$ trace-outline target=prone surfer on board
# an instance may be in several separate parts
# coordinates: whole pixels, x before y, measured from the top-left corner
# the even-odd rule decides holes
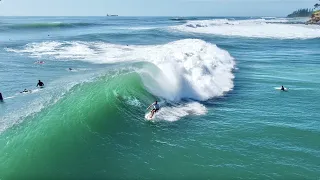
[[[25,89],[21,92],[19,93],[28,93],[32,91],[30,90]]]
[[[150,105],[147,109],[148,110],[152,105],[153,107],[152,111],[151,109],[151,113],[150,120],[153,116],[155,112],[156,113],[160,108],[160,107],[157,101],[156,101]]]

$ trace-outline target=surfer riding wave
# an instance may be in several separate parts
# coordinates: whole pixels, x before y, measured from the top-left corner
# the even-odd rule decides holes
[[[147,110],[152,106],[153,106],[153,110],[152,108],[150,118],[151,119],[155,113],[159,111],[160,107],[157,101],[156,101],[150,105],[147,109]]]

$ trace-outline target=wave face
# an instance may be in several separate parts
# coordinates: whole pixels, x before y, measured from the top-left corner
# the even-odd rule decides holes
[[[254,38],[264,38],[287,39],[305,39],[320,38],[320,32],[315,25],[310,25],[296,24],[301,23],[300,21],[288,19],[280,18],[282,19],[270,19],[257,19],[241,20],[219,19],[211,20],[193,21],[189,21],[185,24],[173,27],[173,29],[188,32],[197,33],[201,33],[217,35],[228,36],[234,36]]]
[[[31,57],[47,58],[51,58],[59,60],[74,59],[87,62],[100,64],[126,62],[149,62],[153,64],[153,67],[142,68],[139,73],[147,89],[153,94],[171,101],[178,101],[182,99],[187,98],[203,101],[214,97],[223,95],[224,92],[230,91],[233,87],[233,77],[232,70],[235,64],[234,60],[227,51],[221,49],[214,45],[201,40],[193,39],[186,39],[169,43],[164,45],[146,46],[127,46],[97,42],[52,42],[34,43],[26,45],[23,49],[6,49],[9,51],[20,53],[28,53]]]

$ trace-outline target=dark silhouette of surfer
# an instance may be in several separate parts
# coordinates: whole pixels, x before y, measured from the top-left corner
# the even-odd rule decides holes
[[[37,87],[44,87],[44,83],[39,80],[38,85],[37,83]]]
[[[0,94],[0,102],[3,102],[3,97],[1,93]]]

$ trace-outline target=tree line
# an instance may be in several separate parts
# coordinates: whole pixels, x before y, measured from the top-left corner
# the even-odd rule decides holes
[[[316,3],[315,5],[314,3],[314,7],[309,9],[309,8],[300,9],[295,11],[287,16],[288,17],[290,18],[295,17],[308,17],[312,15],[314,11],[318,9],[319,7],[320,9],[320,3]]]
[[[314,10],[315,9],[309,8],[311,9],[305,8],[307,9],[301,9],[297,10],[287,16],[290,18],[295,17],[307,17],[311,16]]]

